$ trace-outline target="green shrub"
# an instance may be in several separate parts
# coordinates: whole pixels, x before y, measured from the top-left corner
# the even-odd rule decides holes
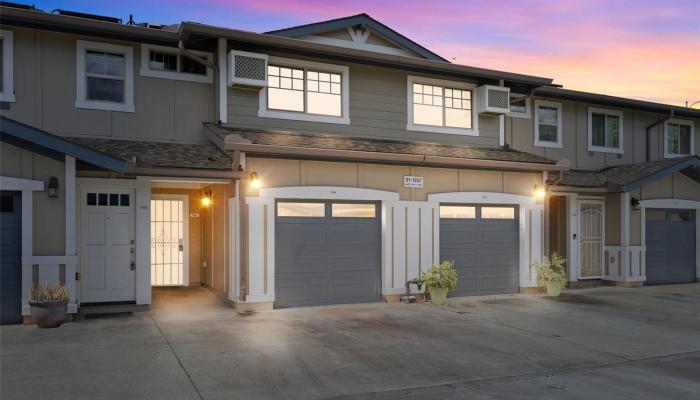
[[[444,261],[439,265],[433,265],[428,270],[421,272],[421,279],[427,287],[440,288],[446,288],[450,291],[455,290],[457,285],[457,274],[452,261]]]
[[[558,253],[554,252],[549,257],[545,256],[541,262],[533,263],[531,267],[535,269],[537,276],[537,284],[544,287],[547,283],[554,282],[559,282],[563,288],[567,283],[566,274],[566,259],[560,256]]]

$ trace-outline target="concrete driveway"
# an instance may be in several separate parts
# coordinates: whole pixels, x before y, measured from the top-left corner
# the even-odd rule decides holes
[[[155,292],[153,310],[129,316],[101,318],[66,324],[57,330],[40,330],[30,326],[2,326],[1,399],[308,399],[333,398],[382,399],[506,399],[511,398],[566,399],[697,399],[700,392],[700,284],[630,289],[604,288],[570,291],[557,300],[531,294],[452,299],[443,308],[425,304],[375,304],[280,310],[243,316],[236,313],[205,289],[166,290]]]

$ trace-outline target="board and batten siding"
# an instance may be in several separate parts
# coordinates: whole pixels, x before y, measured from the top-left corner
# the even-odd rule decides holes
[[[568,158],[574,169],[597,170],[608,167],[627,164],[638,163],[646,161],[646,128],[658,120],[668,115],[621,108],[610,107],[556,99],[542,98],[535,98],[562,103],[562,127],[563,133],[562,148],[549,148],[534,146],[534,119],[536,115],[532,98],[532,118],[505,117],[505,128],[506,143],[517,150],[539,155],[557,161]],[[623,145],[624,153],[619,156],[618,154],[588,151],[588,107],[608,108],[623,111]],[[656,160],[663,158],[664,146],[664,125],[660,124],[651,130],[650,137],[651,159]],[[695,121],[695,154],[700,154],[700,119],[680,118]]]
[[[350,124],[325,123],[258,117],[259,103],[259,89],[228,88],[228,125],[243,128],[288,130],[309,133],[346,135],[352,137],[371,138],[410,141],[427,141],[441,143],[461,143],[488,146],[499,146],[499,118],[491,116],[480,116],[478,122],[479,136],[410,131],[406,129],[407,123],[407,76],[417,74],[402,70],[351,63],[342,63],[333,61],[275,53],[276,56],[344,65],[349,66],[349,102]],[[448,80],[457,80],[454,78],[424,75],[427,77]]]
[[[101,38],[13,27],[5,27],[14,31],[14,83],[16,102],[8,103],[10,109],[2,110],[2,115],[58,135],[156,141],[173,141],[187,143],[207,143],[208,139],[203,130],[202,122],[215,120],[213,85],[209,84],[140,76],[140,43],[118,41]],[[110,43],[133,47],[134,104],[136,112],[120,112],[75,108],[76,94],[76,40]]]

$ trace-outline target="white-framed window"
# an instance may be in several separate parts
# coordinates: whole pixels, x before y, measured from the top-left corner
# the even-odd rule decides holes
[[[623,112],[618,110],[588,107],[588,151],[623,154]]]
[[[133,87],[133,47],[127,46],[78,40],[76,44],[76,98],[75,107],[82,108],[126,112],[134,112]]]
[[[15,102],[14,83],[14,76],[13,39],[13,31],[2,29],[0,33],[0,101],[7,102]]]
[[[562,103],[540,100],[535,100],[534,131],[534,145],[541,147],[562,148]]]
[[[407,130],[416,131],[478,136],[478,121],[477,114],[474,108],[474,90],[476,85],[468,83],[442,80],[408,75],[407,80]]]
[[[349,68],[345,66],[270,56],[268,60],[268,86],[260,91],[258,116],[262,117],[328,123],[349,124]]]
[[[695,154],[694,122],[686,120],[676,119],[670,119],[664,123],[664,158],[670,158],[681,157],[693,155]]]
[[[531,97],[523,94],[511,93],[510,96],[510,111],[507,115],[510,117],[523,118],[531,118]]]
[[[140,75],[142,76],[205,83],[213,83],[213,71],[205,65],[197,62],[179,52],[177,48],[147,44],[141,44],[141,62]],[[213,54],[205,52],[195,51],[189,50],[190,53],[201,57],[210,62],[213,62]]]

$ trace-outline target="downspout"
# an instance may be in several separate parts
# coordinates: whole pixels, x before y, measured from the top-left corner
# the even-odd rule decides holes
[[[664,123],[673,118],[674,114],[674,110],[671,109],[668,116],[657,121],[650,125],[646,127],[646,161],[651,161],[650,136],[651,130],[655,127]]]

